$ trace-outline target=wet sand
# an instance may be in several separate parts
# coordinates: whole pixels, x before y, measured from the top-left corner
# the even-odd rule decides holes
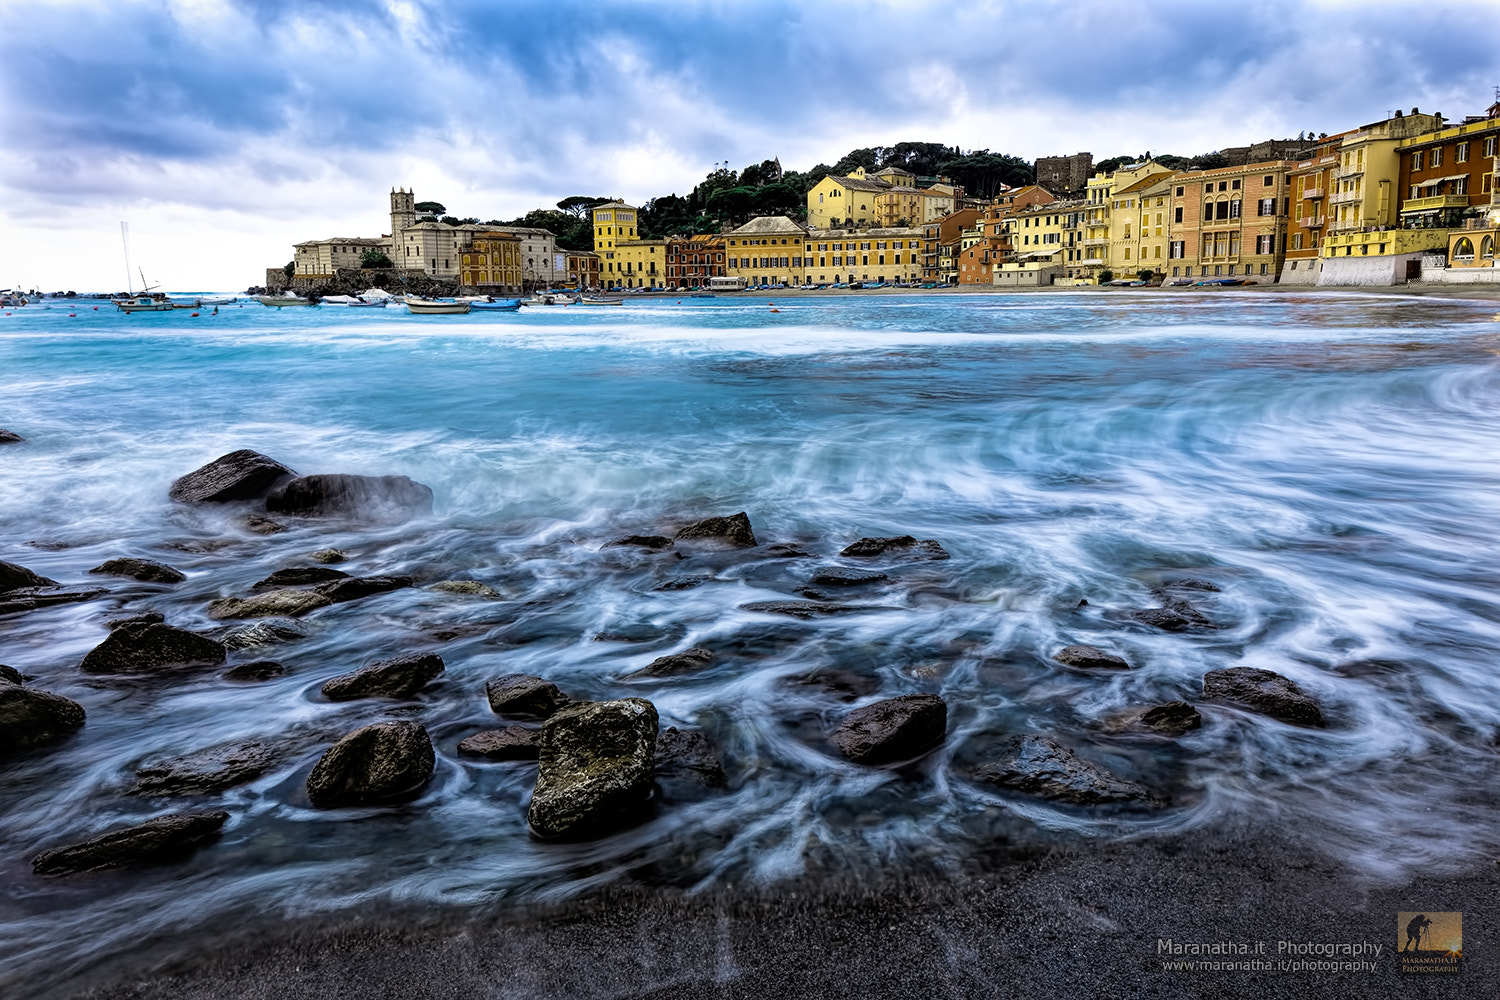
[[[410,911],[381,904],[322,918],[213,926],[198,934],[144,945],[140,952],[48,990],[46,996],[152,1000],[366,997],[707,998],[1135,997],[1480,997],[1500,993],[1500,956],[1496,956],[1500,862],[1478,858],[1449,871],[1385,877],[1348,870],[1317,851],[1317,833],[1240,828],[1179,838],[1018,851],[1002,849],[955,874],[868,874],[863,880],[806,878],[767,889],[726,889],[699,895],[642,886],[617,887],[554,906]],[[1397,970],[1398,913],[1462,911],[1466,965],[1458,975],[1405,976]],[[1164,970],[1160,939],[1187,943],[1244,942],[1274,968],[1260,971]],[[1281,942],[1380,946],[1372,971],[1285,970],[1276,967]]]

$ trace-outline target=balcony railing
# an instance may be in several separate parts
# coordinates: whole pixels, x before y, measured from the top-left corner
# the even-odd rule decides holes
[[[1326,225],[1326,216],[1320,215],[1309,217],[1299,221],[1302,227],[1311,229],[1322,228]]]
[[[1360,201],[1362,197],[1362,192],[1358,191],[1339,191],[1335,190],[1328,197],[1329,204],[1340,204],[1356,202]]]
[[[1302,197],[1305,199],[1320,199],[1324,197],[1326,192],[1321,186],[1317,187],[1311,187],[1304,190]]]
[[[1453,208],[1466,208],[1469,204],[1468,195],[1438,195],[1424,198],[1408,199],[1403,202],[1400,210],[1402,214]]]
[[[1077,242],[1085,246],[1109,244],[1111,242],[1108,237],[1096,237],[1092,238],[1085,238]]]

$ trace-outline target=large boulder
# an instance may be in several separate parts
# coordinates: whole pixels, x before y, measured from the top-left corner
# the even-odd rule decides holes
[[[206,612],[210,618],[217,620],[280,617],[298,617],[318,608],[334,603],[333,599],[319,592],[299,589],[282,589],[263,593],[247,598],[230,597],[211,601]]]
[[[830,739],[845,757],[858,763],[876,765],[916,758],[939,744],[945,735],[947,723],[947,705],[940,696],[932,694],[909,694],[863,706],[850,713],[833,733]]]
[[[1121,657],[1094,646],[1076,644],[1067,646],[1053,654],[1052,659],[1066,665],[1083,669],[1130,670],[1130,664]]]
[[[744,511],[725,517],[711,517],[686,526],[676,533],[675,539],[708,539],[719,540],[743,547],[754,547],[757,543],[748,516]]]
[[[40,875],[62,875],[71,873],[172,860],[185,855],[217,836],[229,816],[226,811],[182,813],[158,817],[144,823],[101,835],[81,843],[41,853],[33,860],[33,871]]]
[[[305,781],[308,797],[315,805],[328,807],[400,801],[416,796],[431,778],[435,764],[435,755],[427,730],[420,724],[408,721],[387,721],[366,726],[347,734],[325,752]]]
[[[106,639],[88,653],[80,665],[83,672],[97,674],[114,674],[184,669],[200,666],[222,664],[226,659],[226,647],[221,643],[196,633],[164,624],[126,624],[112,630]]]
[[[376,576],[372,577],[350,577],[342,579],[335,579],[319,585],[315,589],[316,593],[325,597],[331,602],[338,603],[356,600],[375,594],[387,592],[413,586],[414,580],[409,576]]]
[[[0,560],[0,594],[19,589],[58,586],[56,581],[41,576],[26,568],[16,564]]]
[[[918,539],[910,535],[890,537],[863,537],[849,545],[838,554],[844,557],[859,557],[868,558],[889,555],[898,555],[910,558],[933,560],[946,560],[950,556],[935,539]]]
[[[107,561],[87,572],[92,574],[124,577],[143,582],[170,584],[180,583],[186,580],[185,574],[160,562],[137,558],[118,558]]]
[[[604,834],[638,819],[648,808],[653,783],[658,717],[654,704],[643,699],[630,698],[604,702],[583,702],[565,707],[552,714],[543,727],[538,774],[527,816],[532,832],[545,839],[586,839]]]
[[[433,493],[431,489],[404,476],[366,476],[342,474],[322,474],[298,477],[282,484],[266,497],[267,512],[298,517],[351,520],[379,524],[398,524],[432,511]]]
[[[1248,667],[1232,667],[1209,672],[1203,677],[1204,696],[1229,702],[1294,725],[1322,728],[1327,724],[1318,703],[1291,679],[1272,671]]]
[[[998,787],[1033,794],[1056,801],[1079,805],[1149,802],[1151,795],[1143,786],[1120,778],[1050,739],[1039,735],[1013,738],[1000,759],[980,766],[975,772],[976,778]]]
[[[444,662],[436,653],[405,655],[372,663],[353,671],[333,678],[324,683],[321,689],[323,695],[333,701],[342,701],[370,697],[409,699],[444,671]]]
[[[458,753],[501,761],[537,760],[540,753],[541,730],[517,726],[510,726],[503,729],[480,732],[464,739],[458,745]]]
[[[293,470],[260,453],[246,449],[229,453],[174,481],[169,491],[169,499],[184,503],[225,502],[252,500],[264,497],[280,480],[297,475]]]
[[[656,658],[644,667],[625,675],[626,678],[644,678],[667,677],[698,672],[708,668],[713,663],[714,655],[711,651],[698,647],[694,647],[681,652]]]
[[[498,715],[546,719],[571,700],[553,683],[532,675],[509,674],[489,680],[486,685],[486,695],[492,710]]]
[[[0,682],[0,760],[31,748],[63,738],[83,725],[85,721],[85,711],[79,704],[67,698],[47,692],[39,691],[6,680]]]
[[[145,764],[135,771],[137,782],[130,790],[131,794],[147,796],[172,796],[217,792],[255,779],[276,763],[279,755],[270,745],[256,741],[223,745]]]

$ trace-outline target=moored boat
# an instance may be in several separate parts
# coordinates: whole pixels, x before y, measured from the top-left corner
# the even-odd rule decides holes
[[[126,299],[115,300],[115,304],[120,311],[125,313],[148,312],[169,312],[178,307],[163,295],[157,294],[142,293]]]
[[[467,302],[431,300],[419,298],[409,294],[406,298],[407,309],[413,314],[427,315],[467,314],[471,311],[471,303]]]
[[[310,299],[299,297],[293,294],[273,295],[258,295],[254,298],[266,307],[281,308],[289,306],[316,306],[316,302]]]
[[[473,310],[502,311],[518,311],[523,303],[520,298],[498,299],[491,296],[465,297],[458,300],[468,302]]]
[[[619,306],[624,304],[624,298],[600,297],[583,297],[579,300],[579,304],[593,306]]]

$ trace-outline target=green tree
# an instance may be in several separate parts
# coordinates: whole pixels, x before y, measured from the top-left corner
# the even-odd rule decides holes
[[[1004,186],[1017,187],[1035,183],[1035,172],[1032,164],[1024,159],[983,149],[970,152],[945,161],[938,166],[937,173],[950,177],[971,196],[982,198],[993,198]]]
[[[282,269],[285,276],[289,281],[295,272],[295,261],[289,261]]]
[[[1098,277],[1098,284],[1103,285],[1107,284],[1114,280],[1114,273],[1110,270],[1106,269],[1101,271]]]
[[[433,201],[424,201],[414,205],[415,211],[419,213],[438,216],[445,214],[447,210],[443,204]]]
[[[384,252],[371,248],[362,252],[360,267],[368,269],[388,269],[394,267],[393,263]]]
[[[574,195],[563,199],[557,203],[557,208],[566,213],[582,219],[587,219],[592,208],[602,204],[608,203],[611,199],[605,197],[585,196]]]

